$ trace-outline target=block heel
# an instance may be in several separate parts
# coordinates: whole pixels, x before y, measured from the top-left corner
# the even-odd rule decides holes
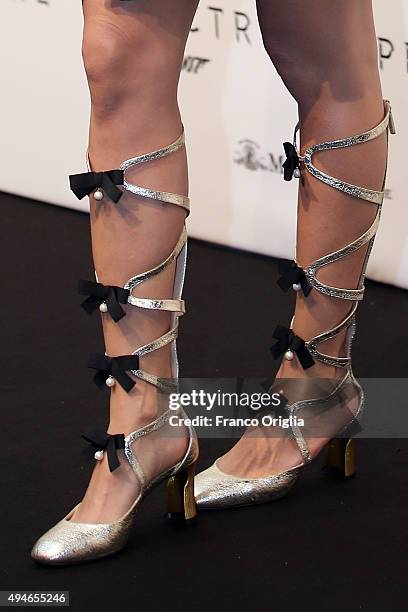
[[[334,439],[330,441],[326,448],[325,462],[324,469],[336,472],[344,476],[345,479],[349,478],[355,475],[357,466],[356,457],[356,440],[352,438],[346,439]]]
[[[187,525],[195,522],[197,515],[196,501],[194,495],[194,478],[196,470],[196,463],[194,462],[184,470],[177,473],[167,480],[166,500],[166,509],[165,518],[170,521],[184,521]]]

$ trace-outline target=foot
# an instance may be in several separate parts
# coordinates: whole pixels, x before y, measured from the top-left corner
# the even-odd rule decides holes
[[[96,462],[89,485],[82,501],[70,519],[72,522],[85,523],[110,523],[118,520],[127,512],[137,499],[141,491],[140,482],[122,451],[120,451],[120,467],[110,473],[106,452],[102,461]],[[143,427],[152,422],[166,410],[166,397],[158,392],[155,388],[139,380],[134,388],[128,395],[117,385],[112,392],[111,401],[111,418],[108,434],[122,433],[126,435]],[[188,437],[186,429],[167,426],[158,431],[137,439],[134,444],[133,449],[148,481],[175,465],[184,456],[188,446]]]
[[[258,478],[280,474],[303,464],[299,448],[289,428],[269,427],[262,426],[247,429],[243,436],[228,452],[217,460],[217,467],[226,474],[242,478]],[[314,407],[301,409],[296,415],[304,420],[304,426],[301,431],[308,445],[312,458],[316,457],[326,444],[350,422],[358,407],[358,403],[354,387],[349,384],[346,393],[349,397],[341,402],[336,396],[330,404],[318,409]],[[344,376],[344,372],[339,373],[336,369],[317,363],[311,369],[303,370],[296,358],[291,362],[283,361],[272,389],[283,393],[288,399],[290,404],[298,400],[328,396]]]

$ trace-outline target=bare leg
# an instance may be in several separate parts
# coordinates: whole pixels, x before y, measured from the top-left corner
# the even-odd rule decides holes
[[[368,130],[380,122],[384,114],[377,60],[377,51],[371,0],[342,0],[331,2],[312,0],[306,4],[297,0],[289,0],[283,4],[274,0],[257,0],[258,12],[266,50],[285,84],[298,103],[301,132],[301,151],[315,143],[342,138]],[[299,195],[297,242],[297,261],[303,269],[313,261],[348,244],[364,233],[373,221],[377,210],[376,206],[332,189],[304,171],[304,184],[300,186]],[[241,476],[253,477],[276,473],[300,463],[298,447],[291,438],[272,438],[260,435],[258,431],[246,434],[230,452],[219,460],[218,465],[226,472]],[[386,138],[385,134],[373,141],[347,149],[326,151],[316,154],[315,163],[330,175],[376,190],[382,190],[387,154]],[[297,335],[307,340],[337,325],[350,311],[350,302],[329,297],[313,290],[306,300],[298,294],[293,330]],[[321,270],[319,280],[338,287],[357,287],[366,251],[364,247],[352,255]],[[278,376],[289,378],[319,377],[328,378],[340,375],[336,368],[319,363],[304,371],[296,359],[282,363]],[[343,355],[345,338],[344,333],[322,345],[322,350],[336,356]],[[313,454],[317,453],[326,441],[320,438],[309,442]]]
[[[92,101],[89,153],[92,169],[98,172],[118,167],[126,159],[158,149],[175,141],[183,130],[177,100],[177,88],[185,45],[198,0],[139,0],[132,2],[85,0],[83,4],[85,20],[83,55]],[[171,253],[181,234],[186,213],[179,207],[136,196],[125,192],[118,204],[99,203],[90,197],[92,241],[95,267],[100,282],[106,285],[122,286],[128,279],[161,263]],[[124,461],[120,468],[110,474],[105,453],[104,459],[96,465],[85,497],[73,520],[80,522],[109,522],[117,519],[126,512],[138,494],[139,484],[128,463]],[[103,315],[103,328],[107,354],[111,356],[129,355],[137,348],[159,337],[170,329],[170,316],[168,312],[152,311],[126,306],[127,316],[118,323],[114,323],[109,315]],[[109,433],[129,433],[154,420],[159,412],[156,388],[140,380],[129,394],[116,384],[111,393]],[[169,157],[135,167],[128,172],[127,180],[139,185],[186,195],[188,190],[187,168],[185,150],[180,149]],[[155,474],[176,462],[186,449],[186,438],[162,438],[154,445],[151,439],[138,449],[145,455],[145,471]],[[133,291],[134,296],[162,299],[172,295],[175,267],[171,266]],[[169,345],[141,357],[141,369],[160,377],[172,377]]]

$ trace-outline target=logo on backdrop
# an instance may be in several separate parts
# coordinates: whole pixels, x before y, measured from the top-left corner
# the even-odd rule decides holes
[[[249,15],[245,12],[236,10],[227,11],[220,6],[207,6],[200,9],[190,32],[194,34],[205,31],[210,33],[216,39],[222,39],[232,28],[234,33],[234,37],[237,43],[252,44],[252,31],[254,27],[258,29],[258,23],[253,24]],[[378,44],[379,62],[381,70],[385,70],[387,66],[388,61],[392,59],[396,49],[395,43],[390,38],[382,37],[378,37]],[[210,61],[206,58],[186,56],[183,65],[183,70],[190,73],[197,74],[204,65]],[[52,0],[29,0],[31,4],[50,6]],[[405,50],[405,70],[408,74],[408,42],[404,42]],[[23,4],[28,0],[16,0]]]
[[[213,36],[217,39],[220,39],[229,32],[232,26],[235,39],[237,43],[243,43],[252,44],[251,33],[252,27],[252,23],[248,14],[241,11],[232,10],[228,11],[221,7],[207,5],[199,10],[199,16],[197,16],[190,31],[194,34],[205,31],[209,32]]]
[[[260,146],[255,141],[248,139],[238,141],[238,147],[235,153],[234,162],[235,163],[242,166],[248,170],[253,171],[258,171],[258,170],[270,172],[277,174],[283,174],[283,169],[284,155],[278,155],[268,152],[263,152]],[[392,188],[386,188],[384,192],[385,199],[390,200],[394,199],[393,198]]]
[[[272,153],[262,151],[260,146],[256,142],[249,139],[239,140],[237,149],[233,162],[242,166],[251,171],[256,171],[260,170],[280,174],[283,172],[282,166],[284,159],[284,154],[278,155]]]
[[[186,72],[196,74],[207,64],[212,60],[206,58],[190,56],[185,56],[183,61],[182,70]]]
[[[379,56],[380,64],[380,68],[383,70],[385,66],[385,61],[390,59],[395,51],[395,47],[393,43],[390,39],[378,37],[378,42]]]
[[[378,37],[378,42],[379,62],[381,70],[385,70],[387,66],[388,61],[391,60],[395,52],[396,48],[395,44],[391,39],[382,37]],[[404,42],[405,50],[405,70],[408,74],[408,42]]]

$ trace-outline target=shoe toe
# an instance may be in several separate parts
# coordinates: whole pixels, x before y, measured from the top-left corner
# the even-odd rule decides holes
[[[233,491],[235,478],[223,473],[214,465],[200,473],[195,478],[194,488],[197,507],[200,509],[214,509],[233,505],[232,500],[234,496]]]
[[[78,554],[78,540],[72,538],[71,529],[69,529],[70,524],[66,521],[62,521],[56,525],[40,537],[34,545],[31,554],[32,559],[39,563],[51,565],[63,564],[72,562],[74,556]]]
[[[35,543],[31,552],[31,557],[34,561],[45,564],[55,564],[63,562],[66,555],[66,551],[63,542],[55,539],[49,538],[44,535]]]
[[[92,550],[92,533],[82,527],[88,527],[81,524],[73,523],[63,520],[48,531],[36,542],[31,552],[31,556],[34,561],[44,564],[51,565],[59,565],[70,564],[85,560]]]
[[[295,483],[299,474],[299,467],[275,476],[251,479],[238,478],[224,473],[215,464],[209,468],[198,474],[195,479],[195,495],[198,509],[215,509],[230,508],[270,502],[285,496]]]
[[[66,523],[57,525],[42,536],[35,544],[32,550],[31,555],[32,559],[37,562],[48,565],[68,565],[93,560],[108,553],[104,549],[103,543],[94,536],[91,530],[85,529],[81,530],[77,527],[85,527],[81,524],[75,524]]]
[[[122,520],[112,523],[91,524],[71,522],[69,519],[73,512],[40,537],[33,547],[31,554],[32,559],[40,563],[50,565],[64,565],[80,563],[95,560],[117,552],[123,548],[126,543],[133,518],[132,512],[127,513]]]

